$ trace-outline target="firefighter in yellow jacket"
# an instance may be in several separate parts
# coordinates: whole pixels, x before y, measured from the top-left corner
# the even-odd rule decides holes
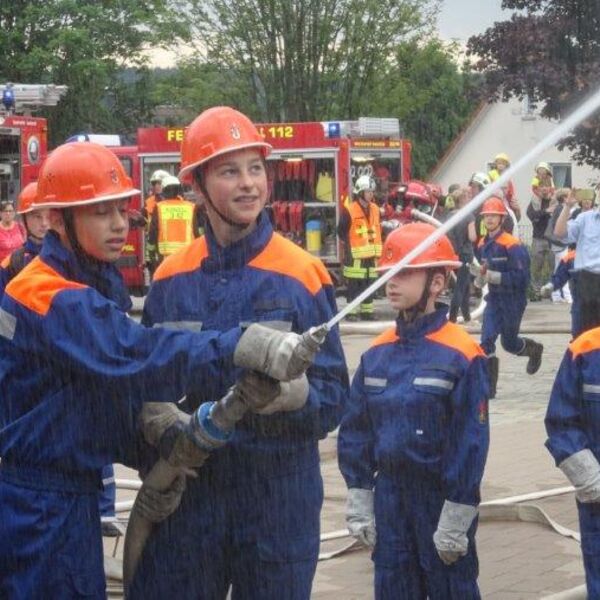
[[[347,283],[347,301],[351,301],[364,291],[373,280],[377,278],[376,263],[382,252],[382,242],[379,207],[374,201],[375,181],[368,175],[363,175],[357,179],[354,190],[355,198],[341,213],[338,228],[338,234],[344,245],[344,262],[343,273]],[[373,300],[369,299],[361,304],[352,314],[348,315],[348,320],[373,320]]]
[[[157,263],[161,262],[165,257],[175,253],[192,242],[197,235],[195,220],[196,208],[194,203],[184,199],[181,195],[182,188],[180,182],[176,177],[169,175],[162,180],[162,200],[158,202],[152,216],[148,237],[149,252],[157,257]]]

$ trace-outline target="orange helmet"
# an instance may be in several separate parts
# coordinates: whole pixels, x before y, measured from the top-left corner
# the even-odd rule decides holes
[[[485,201],[480,212],[481,215],[495,215],[506,216],[508,213],[505,206],[503,200],[497,197],[492,196]]]
[[[65,208],[91,204],[128,197],[140,193],[133,185],[116,155],[104,146],[91,142],[74,142],[61,145],[53,151],[43,164],[39,174],[37,198],[32,208]]]
[[[237,150],[251,148],[258,148],[266,158],[269,154],[272,147],[262,137],[250,119],[235,109],[224,106],[209,108],[201,113],[188,127],[185,132],[181,148],[181,169],[178,176],[182,183],[191,183],[193,169],[220,155]]]
[[[22,215],[30,212],[36,209],[32,205],[35,201],[37,194],[37,182],[31,182],[26,186],[22,189],[18,197],[18,208],[17,212]]]
[[[400,260],[437,229],[432,225],[420,222],[407,224],[391,232],[386,239],[383,248],[382,256],[379,261],[377,271],[383,271],[389,269],[396,265]],[[458,258],[450,241],[447,236],[443,235],[419,255],[412,260],[405,268],[413,268],[446,267],[450,269],[459,268],[462,264]]]

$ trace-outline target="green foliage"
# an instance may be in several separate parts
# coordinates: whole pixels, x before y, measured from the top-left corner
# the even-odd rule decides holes
[[[4,60],[0,66],[0,81],[12,81],[20,83],[52,83],[69,86],[68,93],[56,109],[44,111],[49,120],[49,130],[52,143],[59,143],[72,133],[83,130],[116,131],[133,127],[134,122],[147,118],[149,109],[148,72],[141,69],[129,90],[122,79],[125,68],[142,69],[144,63],[143,52],[147,46],[165,47],[180,39],[190,39],[186,19],[172,2],[157,0],[22,0],[0,3],[0,45],[3,49]]]
[[[377,89],[370,95],[371,101],[368,111],[372,115],[398,116],[403,127],[405,136],[413,141],[413,177],[424,179],[446,148],[456,136],[475,107],[473,78],[468,70],[461,71],[457,68],[458,50],[456,46],[445,46],[438,40],[434,39],[424,44],[414,40],[398,45],[394,57],[385,70],[381,70]]]

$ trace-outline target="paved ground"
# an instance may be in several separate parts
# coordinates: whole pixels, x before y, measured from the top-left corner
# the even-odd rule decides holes
[[[490,405],[491,447],[483,484],[483,500],[491,500],[565,486],[567,482],[556,468],[544,446],[543,418],[553,378],[570,337],[568,306],[537,303],[528,307],[524,323],[526,330],[545,332],[530,335],[545,345],[544,363],[538,375],[528,376],[525,372],[525,360],[507,355],[500,351],[501,371],[497,398]],[[484,598],[493,600],[534,599],[582,584],[584,580],[578,543],[572,539],[563,537],[541,524],[511,521],[483,521],[480,525],[477,539],[480,559],[480,587]],[[340,600],[367,599],[372,597],[372,564],[367,550],[359,550],[319,563],[313,590],[314,600]],[[337,469],[335,453],[335,440],[333,436],[322,444],[321,452],[326,496],[322,519],[322,533],[344,528],[345,487]],[[574,529],[578,528],[574,498],[572,494],[532,501],[562,525]],[[343,340],[351,375],[355,369],[361,353],[367,346],[372,335],[344,335]],[[347,539],[323,543],[322,551],[330,551],[345,546]],[[377,312],[380,319],[391,318],[381,301],[377,301]],[[119,499],[130,497],[131,492],[122,492]],[[111,549],[113,542],[106,541],[106,550]]]

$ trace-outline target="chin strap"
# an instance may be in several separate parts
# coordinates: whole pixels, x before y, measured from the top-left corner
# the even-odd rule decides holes
[[[438,269],[434,268],[428,268],[426,280],[420,299],[411,307],[401,312],[403,320],[408,323],[410,323],[414,321],[425,312],[429,300],[431,284],[434,276]],[[444,276],[447,276],[446,272]]]

